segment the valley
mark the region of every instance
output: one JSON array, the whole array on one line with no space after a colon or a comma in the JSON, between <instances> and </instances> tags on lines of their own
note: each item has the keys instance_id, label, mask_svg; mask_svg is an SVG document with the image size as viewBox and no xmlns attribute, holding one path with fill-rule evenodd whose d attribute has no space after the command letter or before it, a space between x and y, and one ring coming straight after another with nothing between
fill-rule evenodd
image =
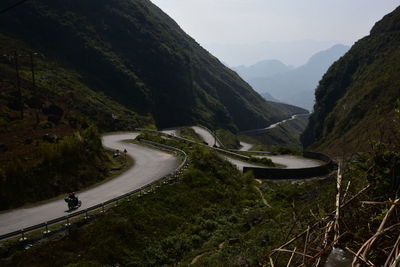
<instances>
[{"instance_id":1,"label":"valley","mask_svg":"<svg viewBox=\"0 0 400 267\"><path fill-rule=\"evenodd\" d=\"M400 197L400 7L394 4L369 2L293 3L289 6L281 1L215 1L101 0L96 1L34 0L23 1L11 0L0 4L0 266L247 266L326 266L374 266L395 267L400 259ZM366 12L359 12L361 3ZM227 65L237 61L232 69Z\"/></svg>"}]
</instances>

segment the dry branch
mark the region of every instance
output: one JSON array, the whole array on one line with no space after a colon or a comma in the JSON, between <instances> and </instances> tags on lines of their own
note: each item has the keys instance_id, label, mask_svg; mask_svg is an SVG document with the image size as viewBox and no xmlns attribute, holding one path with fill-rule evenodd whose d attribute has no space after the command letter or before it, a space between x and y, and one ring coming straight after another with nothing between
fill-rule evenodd
<instances>
[{"instance_id":1,"label":"dry branch","mask_svg":"<svg viewBox=\"0 0 400 267\"><path fill-rule=\"evenodd\" d=\"M336 187L337 191L336 198L335 220L334 228L335 234L334 239L337 239L340 234L340 227L339 222L340 216L340 212L341 200L340 202L341 197L341 193L342 177L341 162L339 162L339 165L337 173L337 178Z\"/></svg>"},{"instance_id":2,"label":"dry branch","mask_svg":"<svg viewBox=\"0 0 400 267\"><path fill-rule=\"evenodd\" d=\"M349 252L355 257L356 257L360 260L362 261L369 266L374 267L375 265L370 261L364 258L360 255L358 255L353 251L349 248L347 247L344 248Z\"/></svg>"},{"instance_id":3,"label":"dry branch","mask_svg":"<svg viewBox=\"0 0 400 267\"><path fill-rule=\"evenodd\" d=\"M389 266L390 262L391 259L394 254L395 256L396 249L397 251L400 243L400 235L399 235L394 246L393 247L384 265L384 267L385 267Z\"/></svg>"},{"instance_id":4,"label":"dry branch","mask_svg":"<svg viewBox=\"0 0 400 267\"><path fill-rule=\"evenodd\" d=\"M307 227L307 229L293 238L282 245L277 249L273 250L270 254L270 256L271 256L281 249L292 243L307 233L308 229ZM368 185L365 187L356 194L350 199L341 205L340 208L343 208L349 204L355 199L371 187ZM320 220L316 222L311 226L310 225L310 229L313 229L321 223L326 221L327 220L336 213L334 212L336 211L331 212L331 213Z\"/></svg>"},{"instance_id":5,"label":"dry branch","mask_svg":"<svg viewBox=\"0 0 400 267\"><path fill-rule=\"evenodd\" d=\"M395 202L387 201L383 202L367 201L361 201L362 204L377 205L395 205L400 206L400 202Z\"/></svg>"},{"instance_id":6,"label":"dry branch","mask_svg":"<svg viewBox=\"0 0 400 267\"><path fill-rule=\"evenodd\" d=\"M294 250L283 249L279 248L281 249L274 249L273 251L285 252L294 253L305 257L312 258L314 257Z\"/></svg>"},{"instance_id":7,"label":"dry branch","mask_svg":"<svg viewBox=\"0 0 400 267\"><path fill-rule=\"evenodd\" d=\"M298 247L295 247L291 256L287 264L287 267L291 267L290 266L291 263L297 248Z\"/></svg>"}]
</instances>

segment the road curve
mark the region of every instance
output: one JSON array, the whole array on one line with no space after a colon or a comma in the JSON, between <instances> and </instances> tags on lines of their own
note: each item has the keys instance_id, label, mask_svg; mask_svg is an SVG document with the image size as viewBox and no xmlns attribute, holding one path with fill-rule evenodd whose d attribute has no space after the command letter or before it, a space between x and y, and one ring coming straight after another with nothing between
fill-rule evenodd
<instances>
[{"instance_id":1,"label":"road curve","mask_svg":"<svg viewBox=\"0 0 400 267\"><path fill-rule=\"evenodd\" d=\"M127 149L127 154L135 159L135 165L131 168L122 174L108 182L83 192L77 194L82 201L82 205L79 209L84 209L106 201L134 190L161 178L176 169L179 162L174 156L165 152L143 146L122 142L123 140L132 139L136 137L139 133L122 133L106 135L102 137L103 146L114 150L117 149L122 150ZM18 230L63 216L67 215L67 206L63 199L36 206L12 210L0 214L0 235Z\"/></svg>"},{"instance_id":2,"label":"road curve","mask_svg":"<svg viewBox=\"0 0 400 267\"><path fill-rule=\"evenodd\" d=\"M317 160L308 158L300 157L302 156L288 155L273 155L269 156L256 156L262 158L267 158L271 159L274 163L286 166L283 168L291 169L304 168L308 168L320 166L324 164L324 162Z\"/></svg>"},{"instance_id":3,"label":"road curve","mask_svg":"<svg viewBox=\"0 0 400 267\"><path fill-rule=\"evenodd\" d=\"M217 141L219 140L215 141L215 140L214 136L207 130L201 127L197 126L192 126L191 128L206 142L209 146L213 146L215 142L217 147L221 147L221 144Z\"/></svg>"},{"instance_id":4,"label":"road curve","mask_svg":"<svg viewBox=\"0 0 400 267\"><path fill-rule=\"evenodd\" d=\"M250 149L253 145L253 144L248 143L240 141L241 149L240 147L239 151L249 151Z\"/></svg>"}]
</instances>

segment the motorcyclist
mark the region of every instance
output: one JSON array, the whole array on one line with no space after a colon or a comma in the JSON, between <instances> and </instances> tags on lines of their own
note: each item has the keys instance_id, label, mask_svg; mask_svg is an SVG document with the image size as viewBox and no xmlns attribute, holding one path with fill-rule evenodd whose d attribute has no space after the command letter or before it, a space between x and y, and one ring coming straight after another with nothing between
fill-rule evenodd
<instances>
[{"instance_id":1,"label":"motorcyclist","mask_svg":"<svg viewBox=\"0 0 400 267\"><path fill-rule=\"evenodd\" d=\"M71 192L65 200L68 204L69 207L71 208L78 205L79 203L78 198L75 194L75 192Z\"/></svg>"}]
</instances>

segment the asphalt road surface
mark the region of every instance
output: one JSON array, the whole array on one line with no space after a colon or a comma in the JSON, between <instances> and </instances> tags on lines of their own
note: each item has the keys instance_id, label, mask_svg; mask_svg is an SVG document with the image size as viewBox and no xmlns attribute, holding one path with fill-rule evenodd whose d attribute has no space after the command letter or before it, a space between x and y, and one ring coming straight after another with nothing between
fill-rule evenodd
<instances>
[{"instance_id":1,"label":"asphalt road surface","mask_svg":"<svg viewBox=\"0 0 400 267\"><path fill-rule=\"evenodd\" d=\"M190 127L206 142L209 146L213 146L215 142L215 138L214 137L210 132L205 129L201 127L195 126ZM221 146L219 142L217 140L216 146L219 147Z\"/></svg>"},{"instance_id":2,"label":"asphalt road surface","mask_svg":"<svg viewBox=\"0 0 400 267\"><path fill-rule=\"evenodd\" d=\"M284 167L290 169L303 168L307 168L316 167L321 165L325 163L324 162L312 159L302 157L298 156L288 155L277 155L275 156L259 156L257 157L263 158L267 158L271 159L274 163L280 164L286 166Z\"/></svg>"},{"instance_id":3,"label":"asphalt road surface","mask_svg":"<svg viewBox=\"0 0 400 267\"><path fill-rule=\"evenodd\" d=\"M83 203L79 210L93 206L134 190L161 178L176 169L179 163L175 157L165 152L143 146L121 142L125 140L134 138L139 134L135 133L122 133L103 136L102 141L104 146L113 150L118 149L122 151L127 148L127 154L135 160L135 165L127 171L110 181L88 190L76 194ZM69 214L67 211L67 203L62 199L36 206L8 211L0 214L0 234L4 234L54 219Z\"/></svg>"},{"instance_id":4,"label":"asphalt road surface","mask_svg":"<svg viewBox=\"0 0 400 267\"><path fill-rule=\"evenodd\" d=\"M239 151L249 151L252 146L253 146L252 144L240 141L241 149L240 147Z\"/></svg>"}]
</instances>

